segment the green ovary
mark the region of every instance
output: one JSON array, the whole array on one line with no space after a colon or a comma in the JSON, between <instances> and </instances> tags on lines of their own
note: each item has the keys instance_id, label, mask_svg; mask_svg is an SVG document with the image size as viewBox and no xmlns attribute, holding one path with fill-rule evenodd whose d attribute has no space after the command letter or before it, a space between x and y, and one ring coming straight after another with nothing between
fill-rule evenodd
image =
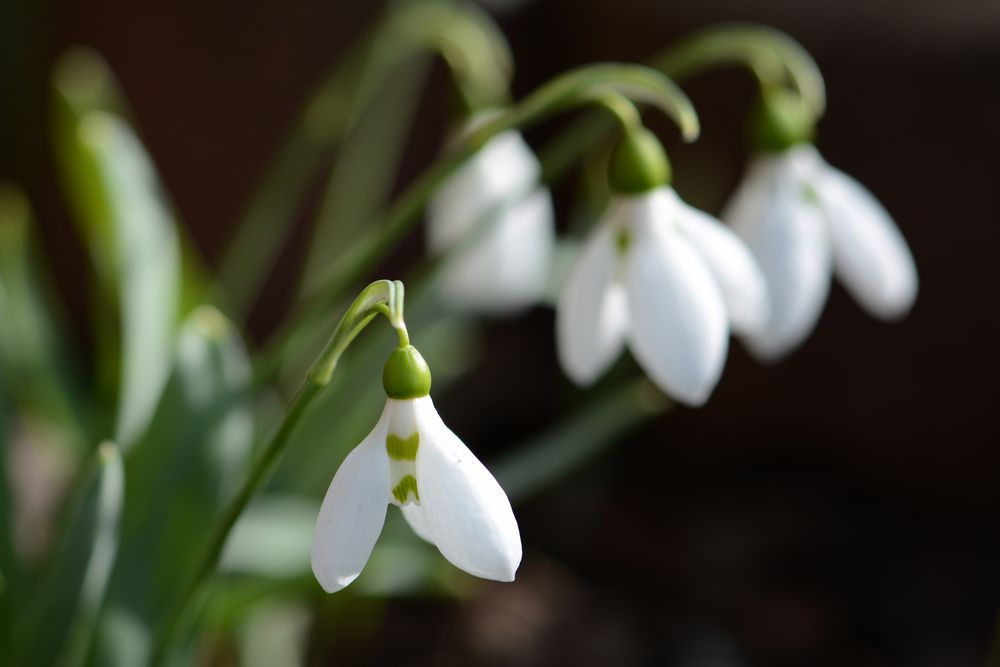
<instances>
[{"instance_id":1,"label":"green ovary","mask_svg":"<svg viewBox=\"0 0 1000 667\"><path fill-rule=\"evenodd\" d=\"M416 479L413 475L405 475L392 490L392 494L397 501L402 504L406 503L411 491L415 500L419 501L419 496Z\"/></svg>"}]
</instances>

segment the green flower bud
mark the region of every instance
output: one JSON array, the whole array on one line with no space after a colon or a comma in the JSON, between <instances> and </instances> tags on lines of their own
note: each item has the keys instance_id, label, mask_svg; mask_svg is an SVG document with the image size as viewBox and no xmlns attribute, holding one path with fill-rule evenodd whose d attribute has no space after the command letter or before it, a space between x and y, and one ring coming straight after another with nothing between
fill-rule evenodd
<instances>
[{"instance_id":1,"label":"green flower bud","mask_svg":"<svg viewBox=\"0 0 1000 667\"><path fill-rule=\"evenodd\" d=\"M800 94L787 88L774 88L762 92L751 112L749 120L749 131L751 147L756 150L780 152L800 143L813 141L815 132L815 122L813 114Z\"/></svg>"},{"instance_id":2,"label":"green flower bud","mask_svg":"<svg viewBox=\"0 0 1000 667\"><path fill-rule=\"evenodd\" d=\"M670 164L662 144L654 133L643 127L626 131L612 152L609 167L609 184L613 193L629 195L640 194L669 184L672 176Z\"/></svg>"},{"instance_id":3,"label":"green flower bud","mask_svg":"<svg viewBox=\"0 0 1000 667\"><path fill-rule=\"evenodd\" d=\"M410 399L419 398L429 395L431 384L431 373L424 359L417 349L411 345L406 345L397 348L389 357L385 364L383 371L383 385L386 395L392 399Z\"/></svg>"}]
</instances>

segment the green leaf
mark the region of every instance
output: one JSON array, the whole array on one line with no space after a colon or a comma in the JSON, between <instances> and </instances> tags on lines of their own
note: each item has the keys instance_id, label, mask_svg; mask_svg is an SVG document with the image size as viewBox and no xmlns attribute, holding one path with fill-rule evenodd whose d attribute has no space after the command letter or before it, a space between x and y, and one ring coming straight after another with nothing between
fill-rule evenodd
<instances>
[{"instance_id":1,"label":"green leaf","mask_svg":"<svg viewBox=\"0 0 1000 667\"><path fill-rule=\"evenodd\" d=\"M125 491L125 475L119 450L113 443L104 443L97 450L92 466L71 505L73 514L63 533L64 538L50 574L44 581L42 589L15 629L16 644L13 665L76 665L81 663L91 643L95 622L105 596L106 587L119 545L119 526Z\"/></svg>"},{"instance_id":2,"label":"green leaf","mask_svg":"<svg viewBox=\"0 0 1000 667\"><path fill-rule=\"evenodd\" d=\"M79 458L86 453L92 435L87 416L89 405L66 348L65 337L62 333L58 309L53 307L52 291L46 281L31 231L31 217L28 202L21 190L12 184L0 182L0 323L0 373L6 376L12 402L21 411L44 420L58 430L61 442L70 446L69 455Z\"/></svg>"},{"instance_id":3,"label":"green leaf","mask_svg":"<svg viewBox=\"0 0 1000 667\"><path fill-rule=\"evenodd\" d=\"M7 656L11 632L11 625L16 617L16 612L21 608L20 599L21 565L14 551L11 531L13 512L8 484L7 455L8 450L9 418L9 406L5 374L0 373L0 452L4 452L0 457L0 656ZM4 290L0 282L0 317L3 314Z\"/></svg>"},{"instance_id":4,"label":"green leaf","mask_svg":"<svg viewBox=\"0 0 1000 667\"><path fill-rule=\"evenodd\" d=\"M406 140L417 110L417 101L423 90L430 64L430 57L415 54L414 59L400 68L374 96L369 106L345 138L327 185L316 221L302 277L303 292L307 294L324 280L327 272L341 254L350 251L352 238L363 224L375 216L386 201L397 176L398 165L407 144Z\"/></svg>"},{"instance_id":5,"label":"green leaf","mask_svg":"<svg viewBox=\"0 0 1000 667\"><path fill-rule=\"evenodd\" d=\"M425 0L392 4L376 26L333 69L296 120L270 168L266 172L251 199L221 264L220 279L240 313L248 309L288 238L294 217L311 178L329 152L347 138L354 137L340 153L317 229L318 257L310 257L305 282L307 292L322 274L324 258L339 252L338 242L351 237L354 217L365 223L392 183L395 169L425 76L429 57L436 53L446 60L464 100L472 106L495 105L505 102L512 69L512 55L502 32L488 14L475 7L446 0ZM365 158L361 171L354 171L357 157ZM353 186L365 175L364 189Z\"/></svg>"},{"instance_id":6,"label":"green leaf","mask_svg":"<svg viewBox=\"0 0 1000 667\"><path fill-rule=\"evenodd\" d=\"M127 452L148 424L169 372L181 296L181 246L172 213L162 194L155 170L138 137L124 118L110 109L116 105L109 101L110 75L92 55L72 53L58 64L54 78L56 95L55 135L58 158L72 206L104 293L108 310L119 314L120 346L115 345L112 325L97 335L104 348L104 363L118 366L118 408L114 430L116 440Z\"/></svg>"},{"instance_id":7,"label":"green leaf","mask_svg":"<svg viewBox=\"0 0 1000 667\"><path fill-rule=\"evenodd\" d=\"M204 306L195 310L187 319L178 338L173 371L147 432L126 456L126 469L131 483L123 523L121 555L113 577L108 600L107 624L102 622L102 640L95 664L128 664L131 656L119 653L110 640L121 632L140 637L129 642L139 654L148 649L148 633L159 625L180 581L190 574L206 544L224 504L244 474L253 442L253 413L248 388L251 370L244 346L234 326L214 308Z\"/></svg>"}]
</instances>

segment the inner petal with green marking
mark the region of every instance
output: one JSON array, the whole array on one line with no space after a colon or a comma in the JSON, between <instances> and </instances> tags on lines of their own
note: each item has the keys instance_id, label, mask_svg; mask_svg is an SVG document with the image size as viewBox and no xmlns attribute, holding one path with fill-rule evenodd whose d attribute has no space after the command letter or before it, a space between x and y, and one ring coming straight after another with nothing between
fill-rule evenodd
<instances>
[{"instance_id":1,"label":"inner petal with green marking","mask_svg":"<svg viewBox=\"0 0 1000 667\"><path fill-rule=\"evenodd\" d=\"M391 497L390 502L402 506L411 502L419 505L420 501L416 473L416 456L419 445L419 433L415 431L405 438L390 432L386 438L386 450L390 464L390 481Z\"/></svg>"}]
</instances>

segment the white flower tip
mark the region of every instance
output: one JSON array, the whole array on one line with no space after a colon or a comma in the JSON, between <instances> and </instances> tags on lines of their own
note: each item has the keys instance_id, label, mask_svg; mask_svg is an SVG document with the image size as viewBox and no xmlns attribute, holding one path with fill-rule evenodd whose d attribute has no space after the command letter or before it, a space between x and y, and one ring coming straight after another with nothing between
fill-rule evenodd
<instances>
[{"instance_id":1,"label":"white flower tip","mask_svg":"<svg viewBox=\"0 0 1000 667\"><path fill-rule=\"evenodd\" d=\"M505 545L494 554L496 558L489 562L476 563L478 567L471 567L467 564L458 567L478 577L505 583L513 582L522 557L522 549L519 539Z\"/></svg>"},{"instance_id":2,"label":"white flower tip","mask_svg":"<svg viewBox=\"0 0 1000 667\"><path fill-rule=\"evenodd\" d=\"M316 580L326 593L334 593L344 588L353 582L361 572L345 575L331 567L332 563L331 554L325 553L318 539L314 544L311 555L311 567Z\"/></svg>"},{"instance_id":3,"label":"white flower tip","mask_svg":"<svg viewBox=\"0 0 1000 667\"><path fill-rule=\"evenodd\" d=\"M518 569L520 562L519 556L518 559L510 564L505 570L498 572L494 580L505 583L510 583L515 581L516 570Z\"/></svg>"},{"instance_id":4,"label":"white flower tip","mask_svg":"<svg viewBox=\"0 0 1000 667\"><path fill-rule=\"evenodd\" d=\"M898 322L905 318L913 308L918 294L918 282L915 271L902 284L895 286L895 289L885 291L878 303L867 304L867 310L874 316L884 321L891 322Z\"/></svg>"},{"instance_id":5,"label":"white flower tip","mask_svg":"<svg viewBox=\"0 0 1000 667\"><path fill-rule=\"evenodd\" d=\"M702 407L708 400L713 392L717 383L718 377L711 379L698 386L687 388L675 387L666 392L678 401L690 407L695 408Z\"/></svg>"},{"instance_id":6,"label":"white flower tip","mask_svg":"<svg viewBox=\"0 0 1000 667\"><path fill-rule=\"evenodd\" d=\"M323 590L328 593L334 593L341 590L353 582L357 577L357 575L347 577L327 576L318 569L314 562L313 567L313 573Z\"/></svg>"},{"instance_id":7,"label":"white flower tip","mask_svg":"<svg viewBox=\"0 0 1000 667\"><path fill-rule=\"evenodd\" d=\"M560 344L559 349L560 352L559 357L560 363L565 373L572 383L583 389L591 387L596 381L598 376L600 375L601 369L591 364L581 364L570 358L568 354L563 351L569 346Z\"/></svg>"},{"instance_id":8,"label":"white flower tip","mask_svg":"<svg viewBox=\"0 0 1000 667\"><path fill-rule=\"evenodd\" d=\"M785 359L800 346L803 340L786 340L776 339L763 331L758 333L744 335L740 337L746 349L757 362L766 365L777 364Z\"/></svg>"}]
</instances>

